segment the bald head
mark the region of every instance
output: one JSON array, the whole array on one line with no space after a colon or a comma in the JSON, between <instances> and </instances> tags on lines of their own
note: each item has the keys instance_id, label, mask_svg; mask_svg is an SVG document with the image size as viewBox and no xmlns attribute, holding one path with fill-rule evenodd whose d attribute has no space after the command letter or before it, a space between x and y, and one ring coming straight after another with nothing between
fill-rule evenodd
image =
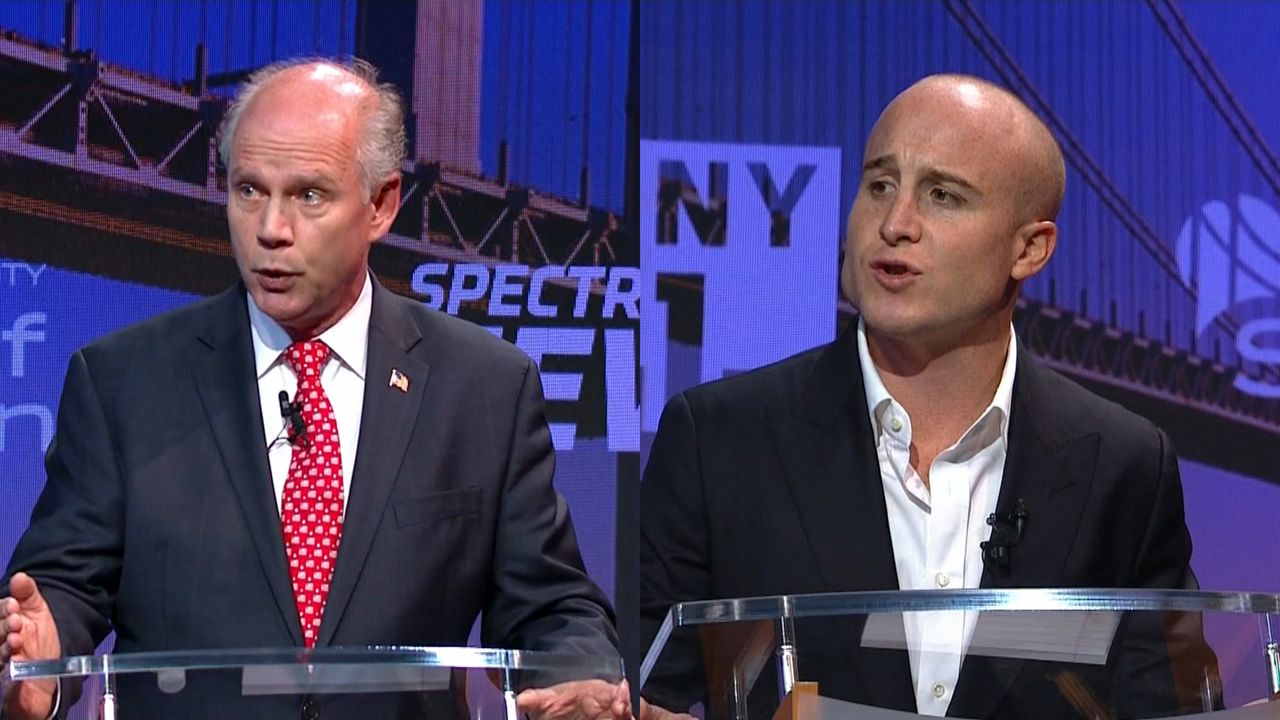
<instances>
[{"instance_id":1,"label":"bald head","mask_svg":"<svg viewBox=\"0 0 1280 720\"><path fill-rule=\"evenodd\" d=\"M219 152L224 164L229 167L236 131L243 116L260 101L288 103L306 112L328 116L335 122L355 122L355 160L367 196L390 178L398 174L405 158L406 140L403 105L395 86L378 83L378 71L370 63L357 59L348 64L321 58L298 58L272 64L255 71L237 93L224 117L220 134Z\"/></svg>"},{"instance_id":2,"label":"bald head","mask_svg":"<svg viewBox=\"0 0 1280 720\"><path fill-rule=\"evenodd\" d=\"M1005 351L1015 302L1022 283L1040 272L1052 257L1057 237L1055 219L1063 196L1064 170L1061 152L1046 126L1012 94L986 81L966 76L945 75L926 77L898 95L883 112L867 140L859 189L850 212L840 281L843 292L860 311L870 334L933 357L977 343L1001 355Z\"/></svg>"},{"instance_id":3,"label":"bald head","mask_svg":"<svg viewBox=\"0 0 1280 720\"><path fill-rule=\"evenodd\" d=\"M973 151L998 157L1003 175L1023 215L1018 221L1055 220L1060 208L1065 188L1065 164L1061 149L1048 128L1032 110L1010 91L986 80L966 75L944 74L926 77L903 91L886 107L868 141L868 148L872 147L878 131L904 118L921 117L946 120L947 125L956 130L952 138L958 142L974 143Z\"/></svg>"},{"instance_id":4,"label":"bald head","mask_svg":"<svg viewBox=\"0 0 1280 720\"><path fill-rule=\"evenodd\" d=\"M353 134L358 132L373 105L373 93L367 84L347 71L329 64L306 64L288 68L266 79L256 93L243 104L243 120L257 116L266 116L278 123L281 116L329 125L337 132L349 129ZM234 135L229 139L233 144L237 139Z\"/></svg>"}]
</instances>

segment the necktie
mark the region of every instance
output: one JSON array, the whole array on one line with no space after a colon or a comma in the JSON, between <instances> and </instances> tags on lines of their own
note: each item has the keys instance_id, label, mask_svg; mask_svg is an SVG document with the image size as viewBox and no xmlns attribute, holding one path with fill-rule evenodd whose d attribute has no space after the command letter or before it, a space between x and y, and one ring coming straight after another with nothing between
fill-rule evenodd
<instances>
[{"instance_id":1,"label":"necktie","mask_svg":"<svg viewBox=\"0 0 1280 720\"><path fill-rule=\"evenodd\" d=\"M342 527L343 503L343 477L337 425L332 407L320 381L320 375L331 349L321 341L294 342L287 348L285 358L298 377L298 387L294 402L300 402L305 431L293 440L293 450L282 498L282 529L295 599L306 647L314 647L336 560Z\"/></svg>"}]
</instances>

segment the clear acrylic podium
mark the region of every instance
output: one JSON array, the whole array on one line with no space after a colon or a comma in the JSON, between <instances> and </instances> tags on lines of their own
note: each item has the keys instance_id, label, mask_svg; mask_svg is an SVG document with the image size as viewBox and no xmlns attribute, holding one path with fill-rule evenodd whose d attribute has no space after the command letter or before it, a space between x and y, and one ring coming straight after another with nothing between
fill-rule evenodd
<instances>
[{"instance_id":1,"label":"clear acrylic podium","mask_svg":"<svg viewBox=\"0 0 1280 720\"><path fill-rule=\"evenodd\" d=\"M648 702L670 711L737 720L887 720L916 717L925 709L968 718L1100 718L1114 720L1204 715L1218 719L1280 718L1280 682L1280 594L1159 590L1022 589L897 591L781 596L680 603L670 609L635 678Z\"/></svg>"},{"instance_id":2,"label":"clear acrylic podium","mask_svg":"<svg viewBox=\"0 0 1280 720\"><path fill-rule=\"evenodd\" d=\"M74 693L82 687L84 696L76 711L83 718L229 718L237 720L260 718L476 718L516 720L516 696L520 690L579 680L601 680L615 684L623 677L620 659L544 652L458 647L371 647L358 648L206 650L69 657L53 661L11 663L4 678L6 684L58 678L64 690Z\"/></svg>"}]
</instances>

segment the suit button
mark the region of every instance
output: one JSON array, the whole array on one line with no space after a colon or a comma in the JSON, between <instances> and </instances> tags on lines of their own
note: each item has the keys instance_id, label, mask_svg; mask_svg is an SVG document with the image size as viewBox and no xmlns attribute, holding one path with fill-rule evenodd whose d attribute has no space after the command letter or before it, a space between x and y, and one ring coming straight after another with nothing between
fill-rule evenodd
<instances>
[{"instance_id":1,"label":"suit button","mask_svg":"<svg viewBox=\"0 0 1280 720\"><path fill-rule=\"evenodd\" d=\"M301 720L319 720L320 715L318 706L312 698L308 697L304 697L301 704L300 711Z\"/></svg>"}]
</instances>

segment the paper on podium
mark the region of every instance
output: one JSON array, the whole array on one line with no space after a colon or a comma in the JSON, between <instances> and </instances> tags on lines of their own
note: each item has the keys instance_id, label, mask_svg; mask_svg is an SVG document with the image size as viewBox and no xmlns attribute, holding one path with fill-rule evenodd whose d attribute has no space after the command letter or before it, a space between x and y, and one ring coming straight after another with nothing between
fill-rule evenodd
<instances>
[{"instance_id":1,"label":"paper on podium","mask_svg":"<svg viewBox=\"0 0 1280 720\"><path fill-rule=\"evenodd\" d=\"M999 610L979 612L966 653L981 656L1104 665L1121 616L1119 611L1016 611ZM877 613L869 615L862 636L862 643L865 647L906 650L907 645L901 613ZM916 650L938 650L930 647L927 639L921 639ZM956 622L962 622L963 613L959 611L938 611L954 614Z\"/></svg>"},{"instance_id":2,"label":"paper on podium","mask_svg":"<svg viewBox=\"0 0 1280 720\"><path fill-rule=\"evenodd\" d=\"M288 664L245 667L242 679L242 694L248 695L402 692L446 690L450 683L451 669L447 667L429 667L389 665L336 664Z\"/></svg>"}]
</instances>

